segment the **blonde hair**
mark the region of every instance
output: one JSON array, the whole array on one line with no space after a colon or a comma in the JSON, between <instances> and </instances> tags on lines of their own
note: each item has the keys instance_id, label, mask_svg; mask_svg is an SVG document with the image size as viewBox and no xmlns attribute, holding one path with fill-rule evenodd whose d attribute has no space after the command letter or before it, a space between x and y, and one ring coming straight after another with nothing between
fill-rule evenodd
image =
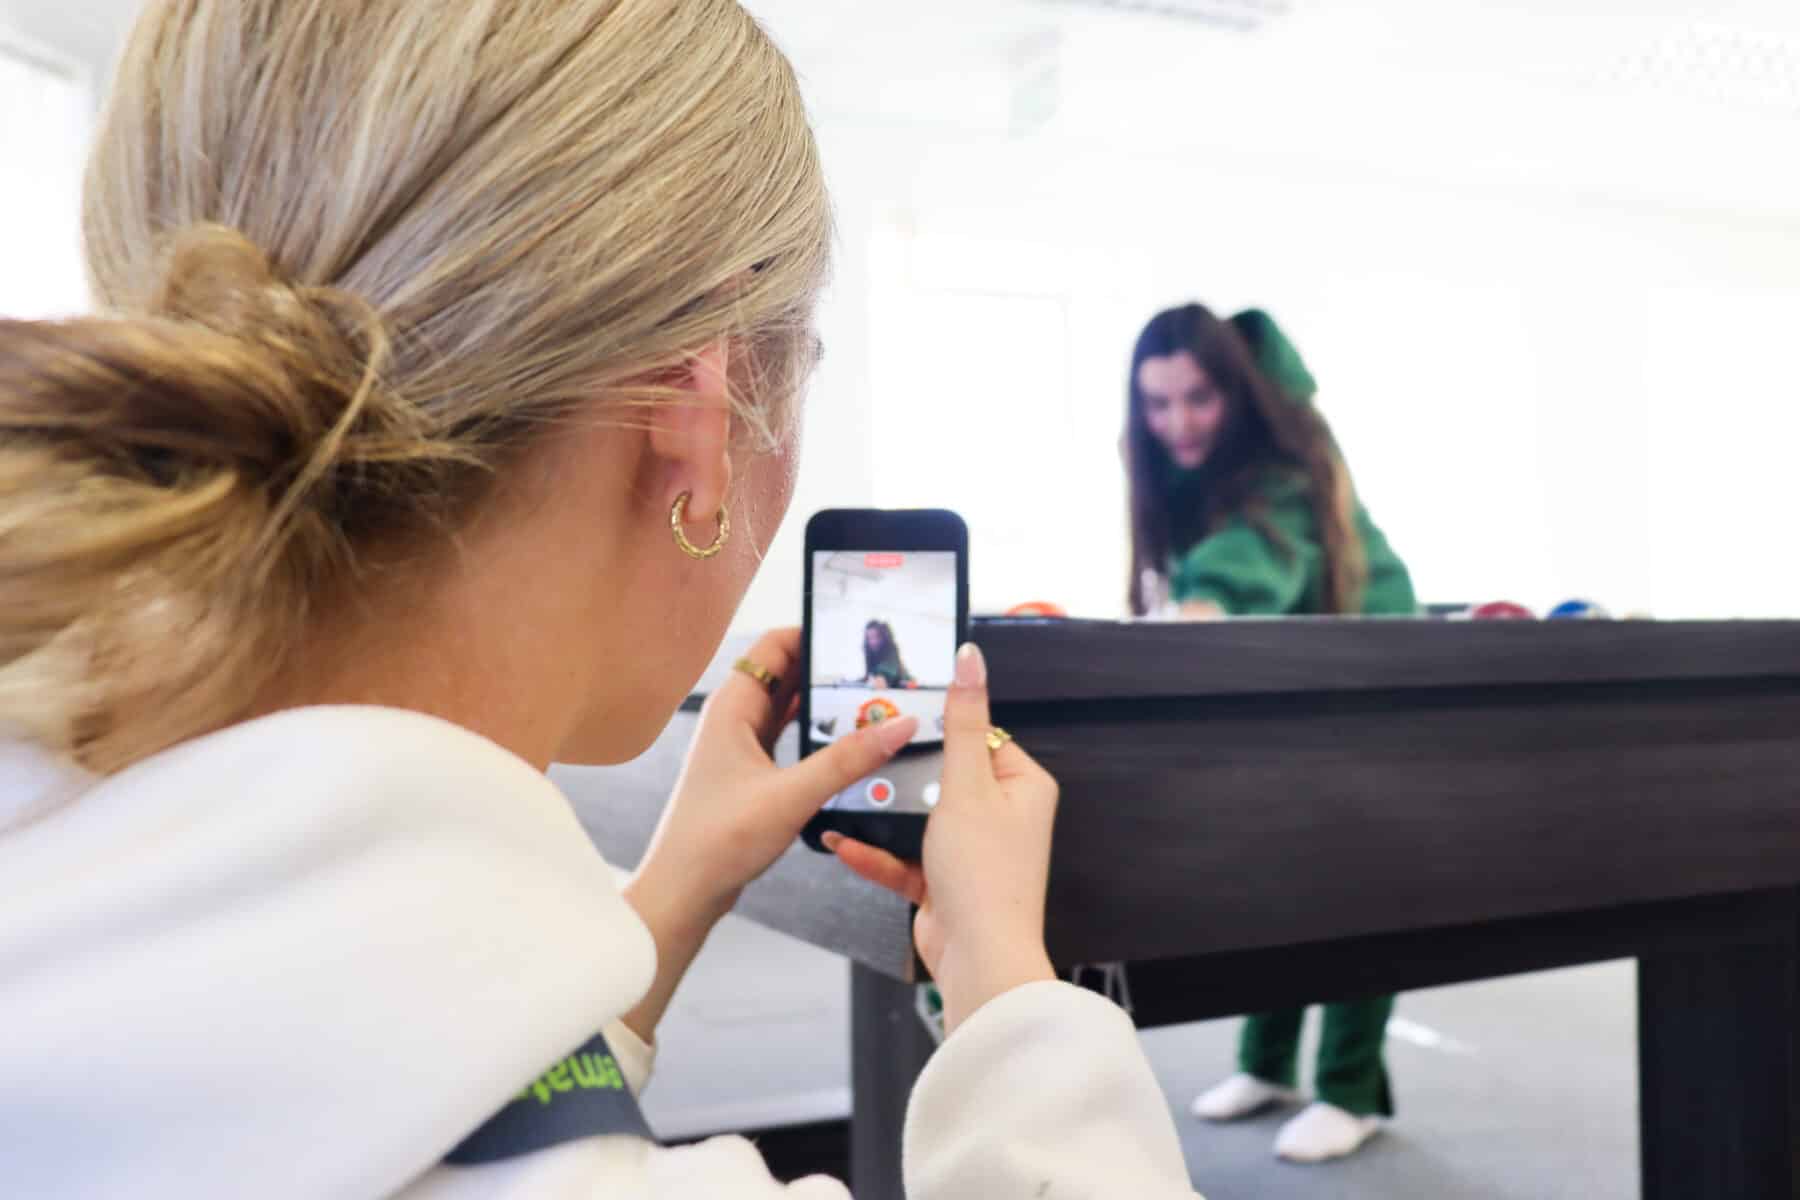
<instances>
[{"instance_id":1,"label":"blonde hair","mask_svg":"<svg viewBox=\"0 0 1800 1200\"><path fill-rule=\"evenodd\" d=\"M600 400L614 421L667 397L651 383L700 347L727 336L754 372L734 401L734 425L747 452L768 451L789 435L829 253L830 215L817 153L789 63L734 0L155 0L139 20L124 54L89 163L84 222L90 280L103 315L61 323L0 322L0 722L104 772L242 716L321 614L369 583L382 547L412 547L463 522L494 476L547 428Z\"/></svg>"}]
</instances>

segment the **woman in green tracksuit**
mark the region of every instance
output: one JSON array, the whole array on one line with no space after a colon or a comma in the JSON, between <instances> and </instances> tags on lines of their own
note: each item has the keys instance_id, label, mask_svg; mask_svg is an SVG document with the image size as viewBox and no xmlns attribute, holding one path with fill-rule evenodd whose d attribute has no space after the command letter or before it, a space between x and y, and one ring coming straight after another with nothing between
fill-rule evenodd
<instances>
[{"instance_id":1,"label":"woman in green tracksuit","mask_svg":"<svg viewBox=\"0 0 1800 1200\"><path fill-rule=\"evenodd\" d=\"M876 619L868 622L864 630L865 684L873 689L916 687L916 681L904 665L891 626L885 621Z\"/></svg>"},{"instance_id":2,"label":"woman in green tracksuit","mask_svg":"<svg viewBox=\"0 0 1800 1200\"><path fill-rule=\"evenodd\" d=\"M1192 619L1238 616L1413 615L1417 605L1408 571L1357 499L1328 426L1313 405L1315 382L1293 346L1267 314L1253 309L1222 321L1202 306L1190 305L1157 314L1140 335L1132 359L1125 447L1132 527L1131 605L1135 614ZM1354 1152L1394 1110L1381 1048L1394 997L1384 996L1327 1005L1315 1081L1316 1101L1284 1125L1275 1145L1278 1155L1314 1163ZM1238 1072L1197 1098L1192 1111L1209 1120L1231 1120L1296 1097L1298 1047L1304 1009L1251 1016L1241 1032Z\"/></svg>"}]
</instances>

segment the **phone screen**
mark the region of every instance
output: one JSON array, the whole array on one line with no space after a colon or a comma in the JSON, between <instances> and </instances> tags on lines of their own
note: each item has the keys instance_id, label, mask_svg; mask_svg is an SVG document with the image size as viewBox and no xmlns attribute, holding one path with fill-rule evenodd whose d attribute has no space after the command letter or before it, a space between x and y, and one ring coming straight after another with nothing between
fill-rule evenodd
<instances>
[{"instance_id":1,"label":"phone screen","mask_svg":"<svg viewBox=\"0 0 1800 1200\"><path fill-rule=\"evenodd\" d=\"M946 695L953 674L958 628L958 555L950 550L829 549L812 551L807 741L815 748L882 722L913 715L920 724L908 745L880 771L837 794L824 806L831 811L928 814L938 799Z\"/></svg>"}]
</instances>

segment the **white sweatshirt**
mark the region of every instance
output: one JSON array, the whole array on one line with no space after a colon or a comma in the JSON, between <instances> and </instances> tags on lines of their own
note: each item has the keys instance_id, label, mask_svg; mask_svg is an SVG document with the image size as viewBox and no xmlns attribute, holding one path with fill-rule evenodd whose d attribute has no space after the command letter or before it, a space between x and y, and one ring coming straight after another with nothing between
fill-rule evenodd
<instances>
[{"instance_id":1,"label":"white sweatshirt","mask_svg":"<svg viewBox=\"0 0 1800 1200\"><path fill-rule=\"evenodd\" d=\"M567 1072L543 1073L601 1032L631 1088L615 1097L630 1107L649 1074L652 1053L617 1020L650 985L655 945L556 788L528 764L464 729L413 713L375 708L314 708L278 714L189 742L99 782L19 742L0 743L0 1189L17 1196L534 1198L845 1200L836 1180L775 1183L748 1141L731 1136L675 1150L626 1134L587 1136L480 1166L445 1166L444 1157L498 1112L557 1098L539 1078L568 1086ZM1192 1196L1172 1120L1124 1015L1097 995L1048 982L1019 989L984 1006L932 1057L911 1098L903 1154L912 1200Z\"/></svg>"}]
</instances>

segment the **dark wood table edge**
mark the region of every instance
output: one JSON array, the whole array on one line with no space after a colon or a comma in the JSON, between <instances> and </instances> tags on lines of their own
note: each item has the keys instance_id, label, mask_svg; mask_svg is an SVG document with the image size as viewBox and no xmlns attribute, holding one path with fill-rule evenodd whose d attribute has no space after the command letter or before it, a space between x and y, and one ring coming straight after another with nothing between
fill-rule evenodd
<instances>
[{"instance_id":1,"label":"dark wood table edge","mask_svg":"<svg viewBox=\"0 0 1800 1200\"><path fill-rule=\"evenodd\" d=\"M1556 913L1275 947L1128 963L1136 1021L1143 1028L1230 1016L1298 1003L1323 1003L1649 955L1712 952L1743 945L1793 950L1800 941L1800 893L1788 888L1632 904L1591 911Z\"/></svg>"}]
</instances>

